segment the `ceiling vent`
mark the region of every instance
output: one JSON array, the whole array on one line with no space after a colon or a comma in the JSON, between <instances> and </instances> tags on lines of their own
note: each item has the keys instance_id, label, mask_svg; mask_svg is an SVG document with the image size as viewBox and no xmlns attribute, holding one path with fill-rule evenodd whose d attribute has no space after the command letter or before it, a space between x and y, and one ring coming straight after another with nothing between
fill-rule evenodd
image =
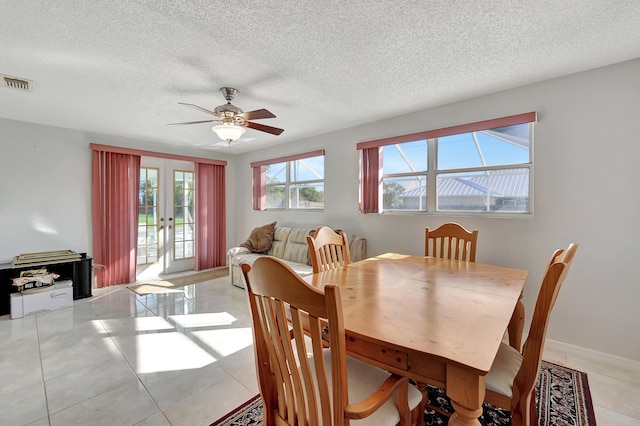
<instances>
[{"instance_id":1,"label":"ceiling vent","mask_svg":"<svg viewBox=\"0 0 640 426\"><path fill-rule=\"evenodd\" d=\"M2 79L2 87L21 91L26 92L32 92L32 86L33 82L30 80L14 77L2 74L0 76Z\"/></svg>"}]
</instances>

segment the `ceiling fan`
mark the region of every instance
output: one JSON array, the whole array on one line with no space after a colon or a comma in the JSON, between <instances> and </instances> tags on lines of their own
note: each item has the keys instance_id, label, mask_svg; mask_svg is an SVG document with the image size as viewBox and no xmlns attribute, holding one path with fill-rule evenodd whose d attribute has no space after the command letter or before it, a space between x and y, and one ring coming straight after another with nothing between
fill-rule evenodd
<instances>
[{"instance_id":1,"label":"ceiling fan","mask_svg":"<svg viewBox=\"0 0 640 426\"><path fill-rule=\"evenodd\" d=\"M179 104L193 107L216 117L217 118L207 120L177 123L171 123L168 125L184 125L216 122L222 124L212 127L212 130L222 139L230 143L240 138L247 128L248 128L276 135L280 135L284 129L269 126L249 121L259 119L275 118L276 116L266 109L262 109L246 112L230 103L239 92L235 88L223 87L218 90L226 99L228 103L218 106L212 111L193 104L179 102Z\"/></svg>"}]
</instances>

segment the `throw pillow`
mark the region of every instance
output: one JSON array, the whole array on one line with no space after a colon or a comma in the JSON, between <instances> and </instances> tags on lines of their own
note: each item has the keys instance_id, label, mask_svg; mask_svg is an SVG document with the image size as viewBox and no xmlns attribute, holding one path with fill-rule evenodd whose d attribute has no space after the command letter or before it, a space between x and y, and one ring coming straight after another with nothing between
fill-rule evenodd
<instances>
[{"instance_id":1,"label":"throw pillow","mask_svg":"<svg viewBox=\"0 0 640 426\"><path fill-rule=\"evenodd\" d=\"M276 224L278 222L273 222L262 226L254 228L246 241L239 246L244 247L255 253L266 253L270 248L272 244L274 236Z\"/></svg>"}]
</instances>

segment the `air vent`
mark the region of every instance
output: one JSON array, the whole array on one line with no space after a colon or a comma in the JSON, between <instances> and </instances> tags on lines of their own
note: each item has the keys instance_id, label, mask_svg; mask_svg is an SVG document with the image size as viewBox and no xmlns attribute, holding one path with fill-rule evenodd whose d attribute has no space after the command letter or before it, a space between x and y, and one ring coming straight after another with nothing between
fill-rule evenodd
<instances>
[{"instance_id":1,"label":"air vent","mask_svg":"<svg viewBox=\"0 0 640 426\"><path fill-rule=\"evenodd\" d=\"M10 76L2 74L0 76L2 79L2 87L21 91L26 92L32 92L32 86L33 82L30 80Z\"/></svg>"}]
</instances>

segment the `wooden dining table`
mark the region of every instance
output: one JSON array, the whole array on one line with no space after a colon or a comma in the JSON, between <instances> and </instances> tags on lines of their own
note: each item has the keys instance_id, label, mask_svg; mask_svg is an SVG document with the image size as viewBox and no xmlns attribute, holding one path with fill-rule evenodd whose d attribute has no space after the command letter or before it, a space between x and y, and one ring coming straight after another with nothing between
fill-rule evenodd
<instances>
[{"instance_id":1,"label":"wooden dining table","mask_svg":"<svg viewBox=\"0 0 640 426\"><path fill-rule=\"evenodd\" d=\"M408 377L418 382L444 387L455 411L449 421L448 425L478 425L485 393L485 377L490 369L520 296L528 271L484 264L394 253L386 253L333 270L311 275L304 279L319 289L330 283L340 286L349 355L394 373Z\"/></svg>"}]
</instances>

